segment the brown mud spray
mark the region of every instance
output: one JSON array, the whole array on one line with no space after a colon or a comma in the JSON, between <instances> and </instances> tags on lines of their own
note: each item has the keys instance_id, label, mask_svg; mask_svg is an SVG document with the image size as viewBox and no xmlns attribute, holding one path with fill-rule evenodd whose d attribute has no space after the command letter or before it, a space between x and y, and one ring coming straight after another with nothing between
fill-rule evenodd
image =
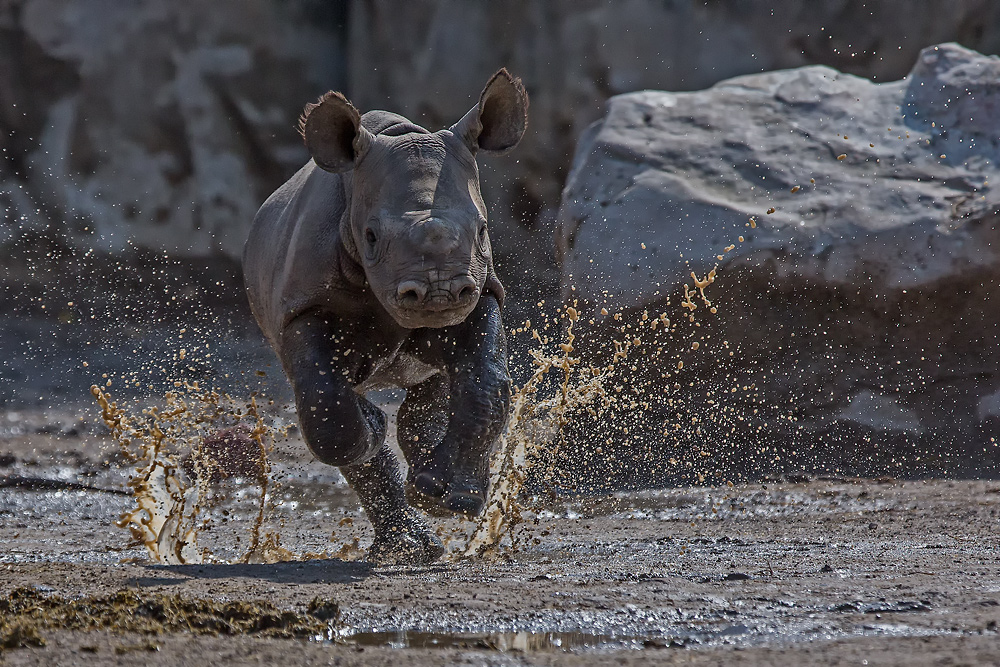
<instances>
[{"instance_id":1,"label":"brown mud spray","mask_svg":"<svg viewBox=\"0 0 1000 667\"><path fill-rule=\"evenodd\" d=\"M208 514L221 499L216 488L220 479L236 469L255 483L259 490L256 510L251 523L249 545L236 562L273 562L292 559L295 555L279 546L277 533L261 534L274 484L268 455L276 433L265 421L254 397L242 408L228 396L202 389L198 383L177 383L178 389L164 395L165 406L144 408L139 415L131 414L110 400L109 395L95 384L90 391L101 407L103 419L124 456L131 464L133 473L128 483L136 506L122 515L116 524L131 531L135 544L143 544L154 563L185 564L218 561L208 548L198 545L199 534L209 523ZM236 452L223 452L212 444L236 444ZM228 425L230 438L218 439L219 429Z\"/></svg>"},{"instance_id":2,"label":"brown mud spray","mask_svg":"<svg viewBox=\"0 0 1000 667\"><path fill-rule=\"evenodd\" d=\"M509 425L492 462L490 493L483 513L462 538L448 540L448 559L494 557L519 548L518 528L537 508L523 497L528 478L543 488L572 487L559 462L573 456L601 463L618 440L628 442L635 434L637 417L652 407L678 409L674 425L663 424L658 436L669 441L682 429L700 430L697 417L691 417L675 394L681 385L667 381L684 370L683 356L705 347L698 339L678 345L678 339L698 338L695 312L701 305L712 314L716 312L705 291L716 279L716 267L701 278L692 271L693 286L685 284L675 320L646 312L625 314L591 306L590 325L600 324L605 334L601 342L577 340L581 315L578 303L557 308L555 317L545 317L538 327L526 321L512 333L531 338L532 375L514 392ZM210 562L273 562L321 557L358 558L361 554L357 539L337 552L297 554L281 546L279 532L263 529L276 491L269 458L275 440L284 434L262 415L256 394L245 404L191 382L174 382L175 390L164 395L161 407L148 407L136 413L113 402L106 388L91 387L104 421L133 470L129 484L136 506L121 517L117 525L130 531L136 545L142 544L153 562L176 564ZM222 501L218 481L234 474L257 485L257 493L247 546L236 556L224 557L199 544L199 535L211 525L210 513ZM570 441L569 426L587 419L604 424L605 442L582 452L580 444ZM606 352L588 357L605 360L597 365L586 365L576 349L581 341ZM638 381L639 364L658 369L651 380ZM217 439L220 430L233 437ZM689 326L679 332L677 320ZM663 307L672 308L666 296Z\"/></svg>"}]
</instances>

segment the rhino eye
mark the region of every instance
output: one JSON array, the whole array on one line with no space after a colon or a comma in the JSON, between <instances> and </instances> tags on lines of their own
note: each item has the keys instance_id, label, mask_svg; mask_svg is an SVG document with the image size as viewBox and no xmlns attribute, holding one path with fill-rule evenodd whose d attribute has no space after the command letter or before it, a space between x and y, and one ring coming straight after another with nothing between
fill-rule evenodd
<instances>
[{"instance_id":1,"label":"rhino eye","mask_svg":"<svg viewBox=\"0 0 1000 667\"><path fill-rule=\"evenodd\" d=\"M377 242L377 236L371 228L367 228L365 232L365 238L369 246L374 246Z\"/></svg>"},{"instance_id":2,"label":"rhino eye","mask_svg":"<svg viewBox=\"0 0 1000 667\"><path fill-rule=\"evenodd\" d=\"M481 242L485 242L487 234L487 226L485 222L483 222L480 227L479 234L479 238Z\"/></svg>"}]
</instances>

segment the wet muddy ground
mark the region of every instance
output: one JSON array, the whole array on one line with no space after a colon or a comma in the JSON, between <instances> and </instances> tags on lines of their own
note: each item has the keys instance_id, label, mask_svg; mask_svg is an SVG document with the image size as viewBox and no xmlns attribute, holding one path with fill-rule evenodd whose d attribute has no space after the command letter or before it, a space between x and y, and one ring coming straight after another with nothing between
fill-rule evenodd
<instances>
[{"instance_id":1,"label":"wet muddy ground","mask_svg":"<svg viewBox=\"0 0 1000 667\"><path fill-rule=\"evenodd\" d=\"M342 550L346 558L270 564L154 566L113 522L132 502L122 491L128 471L94 420L94 407L82 404L78 410L0 412L0 599L22 586L37 595L87 601L89 611L106 629L82 632L61 621L36 626L38 641L9 635L14 613L0 601L0 617L9 625L3 644L27 647L0 649L0 661L9 664L253 664L645 664L651 662L694 664L994 664L1000 662L1000 482L815 479L730 487L657 490L591 498L546 500L520 534L521 549L496 562L460 561L419 568L370 568L350 546L357 537L362 551L371 534L353 498L334 470L313 462L295 439L277 447L274 465L282 484L274 518L284 546L298 553ZM157 596L268 606L316 624L310 608L339 609L337 616L322 616L318 634L293 639L268 637L245 628L230 634L179 632L176 625L152 636L103 617L101 604L121 591L133 592L145 610ZM206 538L220 555L239 549L235 538L246 539L238 487L226 512ZM445 540L469 528L453 520L435 519Z\"/></svg>"}]
</instances>

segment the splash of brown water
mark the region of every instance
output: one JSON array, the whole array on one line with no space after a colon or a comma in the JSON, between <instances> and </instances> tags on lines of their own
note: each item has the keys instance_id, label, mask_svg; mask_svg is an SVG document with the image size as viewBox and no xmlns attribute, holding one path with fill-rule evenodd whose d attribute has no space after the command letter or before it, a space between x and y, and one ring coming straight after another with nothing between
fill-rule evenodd
<instances>
[{"instance_id":1,"label":"splash of brown water","mask_svg":"<svg viewBox=\"0 0 1000 667\"><path fill-rule=\"evenodd\" d=\"M268 454L275 435L261 415L255 396L241 409L229 396L201 389L197 383L177 383L178 390L166 393L163 407L148 407L135 414L120 406L98 385L91 386L91 392L101 408L101 416L126 459L133 465L135 471L128 482L136 507L124 513L116 523L131 532L135 543L143 545L154 562L172 564L212 562L213 553L198 544L199 533L207 523L206 517L217 501L211 480L218 477L220 465L216 452L206 451L207 438L237 418L243 426L243 433L256 447L250 469L259 490L259 502L250 530L250 544L238 562L276 562L294 555L280 547L277 535L261 533L272 483Z\"/></svg>"},{"instance_id":2,"label":"splash of brown water","mask_svg":"<svg viewBox=\"0 0 1000 667\"><path fill-rule=\"evenodd\" d=\"M576 307L566 308L565 317L568 321L564 343L559 344L559 354L545 355L541 349L531 350L534 372L528 381L514 392L508 430L504 435L492 465L490 496L483 514L461 552L463 558L498 555L504 536L516 546L516 527L521 523L523 507L518 500L528 475L527 463L530 455L536 448L554 444L557 449L563 436L568 411L585 406L592 410L608 400L604 384L610 371L589 368L583 373L579 368L580 360L573 357L575 336L573 329L579 317ZM561 377L554 395L544 396L545 381L552 371L561 372ZM536 329L533 334L540 343L542 336Z\"/></svg>"},{"instance_id":3,"label":"splash of brown water","mask_svg":"<svg viewBox=\"0 0 1000 667\"><path fill-rule=\"evenodd\" d=\"M163 406L130 411L114 402L107 391L96 385L90 390L101 407L102 418L135 472L129 482L136 506L121 517L117 524L131 532L136 544L143 544L153 562L177 564L219 561L219 557L197 541L219 499L215 489L220 470L219 451L206 451L205 443L216 433L237 423L253 444L245 474L258 488L257 506L250 527L249 545L235 562L262 563L330 557L354 560L363 554L356 537L336 552L297 554L281 545L279 533L263 531L275 485L268 456L278 433L264 420L254 395L243 407L227 395L201 389L198 383L174 382L176 390L165 394ZM628 358L641 348L644 358L663 362L662 355L672 355L664 366L677 370L663 373L661 380L685 368L679 351L665 351L667 341L679 332L665 311L657 316L644 311L630 324L621 312L599 311L616 332L606 365L585 366L577 352L578 303L572 305L556 309L557 316L534 328L528 321L514 333L530 335L536 346L529 351L534 372L513 394L510 422L492 463L490 493L485 510L472 529L448 540L451 559L494 557L519 548L519 528L533 508L522 494L529 476L546 486L559 476L557 459L575 454L567 439L567 427L582 416L600 419L611 411L648 409L650 402L669 400L651 395L668 389L634 382L636 367ZM694 289L685 283L679 306L685 311L681 319L698 328L694 313L701 305L711 313L717 312L705 290L716 281L717 267L701 278L692 271ZM629 428L616 423L615 435L628 437ZM702 345L696 340L685 351L697 351ZM601 446L593 451L601 457Z\"/></svg>"},{"instance_id":4,"label":"splash of brown water","mask_svg":"<svg viewBox=\"0 0 1000 667\"><path fill-rule=\"evenodd\" d=\"M199 546L198 537L219 497L214 493L220 470L219 451L206 451L205 443L222 429L231 429L235 420L254 444L244 471L260 489L255 515L251 523L249 546L236 562L267 563L323 557L355 559L363 555L356 538L334 553L298 554L282 546L278 532L262 532L274 486L269 455L277 434L262 416L255 396L242 408L230 396L202 389L197 383L176 382L176 390L165 394L163 407L148 407L135 414L113 402L108 392L95 384L90 391L101 407L102 419L135 471L128 484L136 504L116 524L130 531L136 544L143 544L153 562L172 564L211 562L219 560L208 548ZM533 329L528 321L517 333L529 333L537 346L529 351L534 371L527 381L514 391L508 429L492 462L490 493L485 510L469 534L450 550L452 559L494 557L518 546L518 528L528 507L521 497L527 479L532 472L544 481L553 477L552 464L567 448L566 427L580 411L598 419L621 398L618 373L631 371L625 362L642 344L641 333L622 323L620 340L614 340L610 363L603 367L585 366L576 354L578 311L575 305L557 309L558 317ZM686 285L681 305L689 311L687 319L694 321L695 298L714 310L704 291L716 278L715 268L701 280L694 273L695 290ZM645 312L635 326L658 337L672 335L675 327L664 313L651 318ZM559 330L561 342L554 342L546 332L553 327ZM621 324L621 313L616 313L610 320Z\"/></svg>"},{"instance_id":5,"label":"splash of brown water","mask_svg":"<svg viewBox=\"0 0 1000 667\"><path fill-rule=\"evenodd\" d=\"M610 314L602 307L600 314L622 324L604 367L585 366L575 354L576 326L581 316L575 303L558 311L559 317L556 325L563 335L563 341L552 347L550 339L542 333L553 325L547 321L540 331L527 322L520 332L529 331L539 347L530 351L535 371L527 382L514 392L510 422L492 465L490 495L484 512L463 548L458 551L460 558L495 557L503 553L505 546L513 550L518 548L517 527L524 522L524 514L532 509L521 496L526 481L532 474L544 484L555 475L559 456L568 454L567 429L575 414L583 412L596 423L609 418L617 408L649 407L654 387L641 384L634 385L631 392L621 390L635 379L620 375L633 375L637 367L625 363L631 354L643 347L654 350L647 359L659 359L663 353L679 356L678 352L664 352L665 339L676 334L676 325L662 312L657 318L644 311L634 324L625 324L621 313ZM717 312L705 290L716 281L718 267L714 267L702 278L692 271L694 289L685 283L680 307L687 309L687 320L694 324L699 302L713 314ZM610 426L608 431L628 433L628 427ZM673 362L678 372L684 368L683 360L674 358ZM702 346L695 340L689 350L696 351ZM554 372L559 382L550 382Z\"/></svg>"}]
</instances>

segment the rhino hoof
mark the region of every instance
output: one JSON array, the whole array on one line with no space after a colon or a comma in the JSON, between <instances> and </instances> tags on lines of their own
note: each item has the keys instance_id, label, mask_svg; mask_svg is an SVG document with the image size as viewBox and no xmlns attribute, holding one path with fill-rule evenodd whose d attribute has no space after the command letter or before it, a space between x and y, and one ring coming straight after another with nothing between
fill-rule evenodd
<instances>
[{"instance_id":1,"label":"rhino hoof","mask_svg":"<svg viewBox=\"0 0 1000 667\"><path fill-rule=\"evenodd\" d=\"M449 517L454 514L441 505L441 498L435 498L424 495L418 491L411 481L406 484L406 499L408 504L412 507L420 510L432 516L440 518Z\"/></svg>"},{"instance_id":2,"label":"rhino hoof","mask_svg":"<svg viewBox=\"0 0 1000 667\"><path fill-rule=\"evenodd\" d=\"M378 565L422 565L431 563L439 559L445 551L443 544L438 538L426 530L410 531L394 531L390 529L381 531L377 534L367 554L366 560Z\"/></svg>"},{"instance_id":3,"label":"rhino hoof","mask_svg":"<svg viewBox=\"0 0 1000 667\"><path fill-rule=\"evenodd\" d=\"M450 482L447 493L440 503L452 512L470 517L474 517L481 512L485 503L485 496L484 489L486 485L474 477L458 474Z\"/></svg>"},{"instance_id":4,"label":"rhino hoof","mask_svg":"<svg viewBox=\"0 0 1000 667\"><path fill-rule=\"evenodd\" d=\"M485 501L481 494L468 490L464 491L454 491L449 493L442 501L442 505L450 511L457 514L461 514L471 518L476 516L482 511Z\"/></svg>"},{"instance_id":5,"label":"rhino hoof","mask_svg":"<svg viewBox=\"0 0 1000 667\"><path fill-rule=\"evenodd\" d=\"M440 498L445 494L446 482L430 472L420 472L414 476L412 484L420 494L433 498Z\"/></svg>"}]
</instances>

